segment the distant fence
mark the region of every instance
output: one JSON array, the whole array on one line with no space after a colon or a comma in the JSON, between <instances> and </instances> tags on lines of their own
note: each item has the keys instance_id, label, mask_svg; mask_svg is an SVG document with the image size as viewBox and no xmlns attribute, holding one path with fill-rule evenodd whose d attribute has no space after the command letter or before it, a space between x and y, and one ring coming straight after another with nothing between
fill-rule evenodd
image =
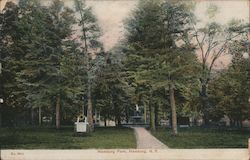
<instances>
[{"instance_id":1,"label":"distant fence","mask_svg":"<svg viewBox=\"0 0 250 160\"><path fill-rule=\"evenodd\" d=\"M1 160L250 160L250 138L248 144L249 144L248 149L167 149L163 150L153 149L117 149L85 150L1 150Z\"/></svg>"}]
</instances>

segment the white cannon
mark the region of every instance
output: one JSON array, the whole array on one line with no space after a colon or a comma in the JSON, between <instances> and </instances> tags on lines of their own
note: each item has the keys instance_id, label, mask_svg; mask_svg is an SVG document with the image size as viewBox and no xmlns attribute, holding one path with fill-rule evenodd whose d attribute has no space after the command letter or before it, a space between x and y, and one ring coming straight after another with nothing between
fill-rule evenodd
<instances>
[{"instance_id":1,"label":"white cannon","mask_svg":"<svg viewBox=\"0 0 250 160\"><path fill-rule=\"evenodd\" d=\"M87 124L88 126L87 118L85 116L81 115L77 117L77 122L75 122L75 131L78 133L86 133L87 131Z\"/></svg>"}]
</instances>

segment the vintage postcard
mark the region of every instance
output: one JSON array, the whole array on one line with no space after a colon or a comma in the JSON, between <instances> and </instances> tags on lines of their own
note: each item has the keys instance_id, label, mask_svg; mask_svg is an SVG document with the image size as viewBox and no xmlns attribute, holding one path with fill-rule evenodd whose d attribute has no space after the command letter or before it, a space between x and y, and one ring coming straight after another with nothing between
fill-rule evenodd
<instances>
[{"instance_id":1,"label":"vintage postcard","mask_svg":"<svg viewBox=\"0 0 250 160\"><path fill-rule=\"evenodd\" d=\"M0 0L0 160L250 160L250 0L245 0Z\"/></svg>"}]
</instances>

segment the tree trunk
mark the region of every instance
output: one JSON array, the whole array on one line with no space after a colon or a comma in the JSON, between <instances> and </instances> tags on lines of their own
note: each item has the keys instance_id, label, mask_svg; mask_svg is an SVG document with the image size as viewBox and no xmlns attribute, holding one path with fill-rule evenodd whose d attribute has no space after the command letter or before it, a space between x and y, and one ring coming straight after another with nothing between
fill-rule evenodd
<instances>
[{"instance_id":1,"label":"tree trunk","mask_svg":"<svg viewBox=\"0 0 250 160\"><path fill-rule=\"evenodd\" d=\"M95 109L94 114L94 124L98 123L97 122L98 115L97 114L97 109Z\"/></svg>"},{"instance_id":2,"label":"tree trunk","mask_svg":"<svg viewBox=\"0 0 250 160\"><path fill-rule=\"evenodd\" d=\"M88 101L87 112L87 120L89 124L89 128L88 130L90 133L94 131L93 118L92 103L91 90L90 73L90 61L91 57L89 51L88 53L88 48L87 37L86 30L83 30L83 34L84 44L85 54L87 54L87 71L88 85L87 83L88 87L87 96ZM80 14L82 22L84 22L84 16L81 12L80 10ZM85 23L82 23L83 27L84 29L85 27Z\"/></svg>"},{"instance_id":3,"label":"tree trunk","mask_svg":"<svg viewBox=\"0 0 250 160\"><path fill-rule=\"evenodd\" d=\"M159 121L158 116L159 107L157 103L155 106L155 126L158 126L159 123L157 122Z\"/></svg>"},{"instance_id":4,"label":"tree trunk","mask_svg":"<svg viewBox=\"0 0 250 160\"><path fill-rule=\"evenodd\" d=\"M154 108L151 102L150 103L150 129L151 131L155 131L156 130L155 125L155 106Z\"/></svg>"},{"instance_id":5,"label":"tree trunk","mask_svg":"<svg viewBox=\"0 0 250 160\"><path fill-rule=\"evenodd\" d=\"M82 112L83 116L85 116L85 107L84 104L85 106L84 101L83 99Z\"/></svg>"},{"instance_id":6,"label":"tree trunk","mask_svg":"<svg viewBox=\"0 0 250 160\"><path fill-rule=\"evenodd\" d=\"M129 111L127 106L126 108L126 122L128 125L129 121Z\"/></svg>"},{"instance_id":7,"label":"tree trunk","mask_svg":"<svg viewBox=\"0 0 250 160\"><path fill-rule=\"evenodd\" d=\"M98 113L97 122L95 122L99 124L97 125L100 125L101 118L101 114L99 109Z\"/></svg>"},{"instance_id":8,"label":"tree trunk","mask_svg":"<svg viewBox=\"0 0 250 160\"><path fill-rule=\"evenodd\" d=\"M192 125L197 126L198 126L198 122L196 116L194 119L194 124Z\"/></svg>"},{"instance_id":9,"label":"tree trunk","mask_svg":"<svg viewBox=\"0 0 250 160\"><path fill-rule=\"evenodd\" d=\"M146 125L147 121L147 106L145 102L144 103L144 122Z\"/></svg>"},{"instance_id":10,"label":"tree trunk","mask_svg":"<svg viewBox=\"0 0 250 160\"><path fill-rule=\"evenodd\" d=\"M237 126L238 128L242 128L242 121L238 119L237 122Z\"/></svg>"},{"instance_id":11,"label":"tree trunk","mask_svg":"<svg viewBox=\"0 0 250 160\"><path fill-rule=\"evenodd\" d=\"M232 118L228 118L230 119L230 127L233 127L233 119Z\"/></svg>"},{"instance_id":12,"label":"tree trunk","mask_svg":"<svg viewBox=\"0 0 250 160\"><path fill-rule=\"evenodd\" d=\"M108 119L104 118L104 126L107 127L107 120Z\"/></svg>"},{"instance_id":13,"label":"tree trunk","mask_svg":"<svg viewBox=\"0 0 250 160\"><path fill-rule=\"evenodd\" d=\"M31 125L34 125L34 119L35 115L34 108L31 108Z\"/></svg>"},{"instance_id":14,"label":"tree trunk","mask_svg":"<svg viewBox=\"0 0 250 160\"><path fill-rule=\"evenodd\" d=\"M61 104L60 100L61 102L60 95L57 95L56 106L56 128L59 129L60 129L61 125L60 127L60 102Z\"/></svg>"},{"instance_id":15,"label":"tree trunk","mask_svg":"<svg viewBox=\"0 0 250 160\"><path fill-rule=\"evenodd\" d=\"M91 89L90 83L89 81L88 88L88 105L87 114L87 118L89 125L89 131L92 132L94 131L93 120L92 105Z\"/></svg>"},{"instance_id":16,"label":"tree trunk","mask_svg":"<svg viewBox=\"0 0 250 160\"><path fill-rule=\"evenodd\" d=\"M117 123L118 125L116 126L121 126L121 118L119 117L117 117Z\"/></svg>"},{"instance_id":17,"label":"tree trunk","mask_svg":"<svg viewBox=\"0 0 250 160\"><path fill-rule=\"evenodd\" d=\"M2 114L0 112L0 129L2 126Z\"/></svg>"},{"instance_id":18,"label":"tree trunk","mask_svg":"<svg viewBox=\"0 0 250 160\"><path fill-rule=\"evenodd\" d=\"M2 126L2 110L1 101L0 104L0 129Z\"/></svg>"},{"instance_id":19,"label":"tree trunk","mask_svg":"<svg viewBox=\"0 0 250 160\"><path fill-rule=\"evenodd\" d=\"M178 134L177 127L177 116L176 111L175 98L174 91L174 87L172 83L171 84L170 82L169 87L170 101L172 113L172 125L173 135L177 135Z\"/></svg>"},{"instance_id":20,"label":"tree trunk","mask_svg":"<svg viewBox=\"0 0 250 160\"><path fill-rule=\"evenodd\" d=\"M41 114L42 110L40 105L39 110L39 126L41 126L42 122L42 112Z\"/></svg>"},{"instance_id":21,"label":"tree trunk","mask_svg":"<svg viewBox=\"0 0 250 160\"><path fill-rule=\"evenodd\" d=\"M208 103L207 100L208 102L207 95L207 86L206 82L205 85L203 81L202 84L203 82L202 87L200 93L201 100L202 104L202 109L203 115L204 125L208 125L209 123L209 119L207 109L208 105L206 104Z\"/></svg>"},{"instance_id":22,"label":"tree trunk","mask_svg":"<svg viewBox=\"0 0 250 160\"><path fill-rule=\"evenodd\" d=\"M233 127L236 127L236 121L237 120L233 119Z\"/></svg>"}]
</instances>

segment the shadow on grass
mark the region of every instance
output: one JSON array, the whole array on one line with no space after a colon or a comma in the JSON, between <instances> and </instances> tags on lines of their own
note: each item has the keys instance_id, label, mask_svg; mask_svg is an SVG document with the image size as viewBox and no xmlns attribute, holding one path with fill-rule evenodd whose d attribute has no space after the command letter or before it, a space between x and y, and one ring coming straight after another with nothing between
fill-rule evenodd
<instances>
[{"instance_id":1,"label":"shadow on grass","mask_svg":"<svg viewBox=\"0 0 250 160\"><path fill-rule=\"evenodd\" d=\"M136 148L136 140L132 129L128 128L116 127L111 127L105 128L99 127L95 128L95 130L91 135L83 136L74 136L74 126L69 126L71 127L66 126L58 130L54 128L40 127L13 128L4 128L0 129L1 134L0 139L1 148L6 149L92 149L96 148L100 149L127 148Z\"/></svg>"},{"instance_id":2,"label":"shadow on grass","mask_svg":"<svg viewBox=\"0 0 250 160\"><path fill-rule=\"evenodd\" d=\"M156 128L158 129L154 132L152 134L161 141L167 145L171 148L185 148L189 149L198 148L247 148L248 144L248 138L250 138L250 134L249 130L240 130L225 128L226 129L206 128L189 128L181 129L177 130L179 131L178 135L174 136L172 134L171 129L161 128Z\"/></svg>"}]
</instances>

